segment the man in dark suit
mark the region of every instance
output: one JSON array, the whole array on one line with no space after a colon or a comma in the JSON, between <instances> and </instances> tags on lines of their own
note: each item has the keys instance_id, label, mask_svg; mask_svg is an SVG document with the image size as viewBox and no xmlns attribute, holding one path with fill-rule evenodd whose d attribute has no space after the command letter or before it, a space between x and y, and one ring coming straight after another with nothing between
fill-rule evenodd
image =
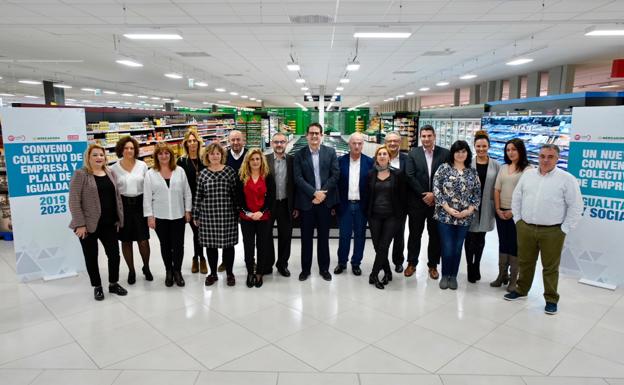
<instances>
[{"instance_id":1,"label":"man in dark suit","mask_svg":"<svg viewBox=\"0 0 624 385\"><path fill-rule=\"evenodd\" d=\"M273 150L272 154L267 155L267 161L269 166L270 172L274 177L276 184L276 198L274 207L271 208L271 230L277 222L278 237L277 258L276 267L279 273L285 277L289 277L288 263L290 255L292 234L292 219L297 217L298 212L294 207L294 189L293 166L293 156L286 154L287 139L286 135L282 133L277 133L272 137L271 146Z\"/></svg>"},{"instance_id":2,"label":"man in dark suit","mask_svg":"<svg viewBox=\"0 0 624 385\"><path fill-rule=\"evenodd\" d=\"M337 185L339 177L339 168L336 154L333 148L321 145L321 140L323 135L322 126L318 123L311 123L306 130L308 146L299 150L294 157L293 166L294 179L296 188L295 197L295 207L299 209L301 218L301 259L302 271L299 276L299 281L304 281L309 277L312 263L313 236L315 227L317 231L317 256L320 274L326 281L331 281L332 277L328 270L330 262L329 249L329 233L332 207L338 203Z\"/></svg>"},{"instance_id":3,"label":"man in dark suit","mask_svg":"<svg viewBox=\"0 0 624 385\"><path fill-rule=\"evenodd\" d=\"M338 264L334 270L334 274L340 274L345 270L349 257L351 238L353 234L354 248L351 263L353 273L357 276L361 275L360 264L362 260L366 237L366 223L367 197L367 181L368 173L373 164L372 158L362 154L364 140L361 133L353 133L349 139L349 153L342 156L338 159L340 174L338 188L340 203L338 212L339 218L339 231Z\"/></svg>"},{"instance_id":4,"label":"man in dark suit","mask_svg":"<svg viewBox=\"0 0 624 385\"><path fill-rule=\"evenodd\" d=\"M401 176L405 179L406 165L408 155L400 151L401 140L402 140L400 133L395 131L386 133L385 140L385 144L388 149L390 160L390 167L400 171ZM404 253L405 245L404 239L405 227L407 216L407 212L406 210L399 220L399 224L397 227L397 231L393 239L392 260L395 266L395 271L399 273L403 272Z\"/></svg>"},{"instance_id":5,"label":"man in dark suit","mask_svg":"<svg viewBox=\"0 0 624 385\"><path fill-rule=\"evenodd\" d=\"M408 265L403 274L408 278L415 273L421 245L421 238L426 220L429 237L428 250L428 259L429 277L433 279L439 279L437 267L440 261L441 246L436 224L433 218L435 203L433 192L433 177L439 166L449 158L449 150L435 145L436 136L434 128L428 124L420 128L420 139L422 145L411 150L408 157L406 171L407 182L411 193L408 200L409 228L410 232L408 240Z\"/></svg>"}]
</instances>

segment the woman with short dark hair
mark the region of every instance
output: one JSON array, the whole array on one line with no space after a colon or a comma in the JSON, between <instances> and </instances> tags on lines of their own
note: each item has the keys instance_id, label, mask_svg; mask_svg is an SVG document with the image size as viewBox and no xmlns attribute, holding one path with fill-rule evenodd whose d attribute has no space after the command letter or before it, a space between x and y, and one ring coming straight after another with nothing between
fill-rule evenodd
<instances>
[{"instance_id":1,"label":"woman with short dark hair","mask_svg":"<svg viewBox=\"0 0 624 385\"><path fill-rule=\"evenodd\" d=\"M433 185L433 191L435 198L435 206L434 217L438 222L438 227L442 249L442 276L439 284L440 288L456 290L458 286L457 279L463 243L469 227L474 217L475 210L479 207L481 191L479 179L476 170L471 167L472 154L468 143L462 140L458 140L451 146L449 159L439 167L434 176Z\"/></svg>"},{"instance_id":2,"label":"woman with short dark hair","mask_svg":"<svg viewBox=\"0 0 624 385\"><path fill-rule=\"evenodd\" d=\"M516 229L511 208L511 202L514 189L525 170L531 168L524 143L521 139L515 138L506 142L504 149L504 164L500 169L495 182L494 200L496 225L499 239L499 273L496 279L489 284L493 287L498 287L510 283L506 289L510 292L515 291L518 276L517 243Z\"/></svg>"},{"instance_id":3,"label":"woman with short dark hair","mask_svg":"<svg viewBox=\"0 0 624 385\"><path fill-rule=\"evenodd\" d=\"M185 173L180 167L176 167L175 155L170 146L165 143L158 143L155 148L154 153L155 162L153 168L146 173L144 188L144 214L148 219L148 226L156 231L160 244L161 253L166 270L165 285L170 288L175 282L178 287L186 286L181 272L181 268L184 254L184 240L185 224L191 219L192 195Z\"/></svg>"},{"instance_id":4,"label":"woman with short dark hair","mask_svg":"<svg viewBox=\"0 0 624 385\"><path fill-rule=\"evenodd\" d=\"M148 169L147 165L142 161L138 159L139 151L139 143L130 136L123 136L116 144L115 151L119 159L110 169L116 179L117 186L121 195L124 213L124 223L119 233L119 239L122 245L122 252L129 270L128 277L128 283L132 285L136 282L136 276L133 259L133 242L137 242L143 264L142 271L147 281L153 281L153 276L149 267L150 252L149 237L149 229L143 211L143 193L144 179Z\"/></svg>"}]
</instances>

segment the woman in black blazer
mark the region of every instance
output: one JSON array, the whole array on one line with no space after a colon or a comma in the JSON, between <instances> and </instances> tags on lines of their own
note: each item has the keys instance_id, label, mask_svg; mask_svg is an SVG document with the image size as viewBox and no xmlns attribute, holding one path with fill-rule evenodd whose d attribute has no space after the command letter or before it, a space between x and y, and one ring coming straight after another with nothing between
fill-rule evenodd
<instances>
[{"instance_id":1,"label":"woman in black blazer","mask_svg":"<svg viewBox=\"0 0 624 385\"><path fill-rule=\"evenodd\" d=\"M370 171L368 179L368 191L369 195L367 213L373 243L376 254L371 274L369 278L369 283L374 284L376 288L382 289L393 279L388 258L389 248L404 211L405 193L405 182L399 171L390 167L390 161L389 152L386 146L381 146L375 151L374 162L374 168ZM383 268L384 276L380 282L378 277L379 273Z\"/></svg>"}]
</instances>

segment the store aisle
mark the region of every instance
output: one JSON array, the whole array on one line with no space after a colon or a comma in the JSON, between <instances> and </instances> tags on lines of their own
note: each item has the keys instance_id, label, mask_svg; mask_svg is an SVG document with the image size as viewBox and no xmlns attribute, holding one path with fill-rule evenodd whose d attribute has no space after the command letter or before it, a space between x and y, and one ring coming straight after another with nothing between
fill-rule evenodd
<instances>
[{"instance_id":1,"label":"store aisle","mask_svg":"<svg viewBox=\"0 0 624 385\"><path fill-rule=\"evenodd\" d=\"M263 288L246 288L241 243L237 248L235 271L238 280L236 287L226 287L224 272L215 286L206 289L203 275L190 274L191 231L187 228L186 253L183 271L187 286L166 288L156 237L152 234L152 269L156 279L150 283L139 276L135 285L126 285L127 267L122 263L121 275L129 292L127 298L107 295L103 302L94 302L86 275L50 282L16 283L12 243L0 242L0 384L66 384L179 384L345 384L623 384L624 362L620 349L624 344L624 291L611 292L577 284L574 278L562 277L560 314L553 316L544 315L540 281L536 283L527 301L510 303L502 300L503 290L490 288L488 282L496 276L496 235L488 237L483 266L483 280L476 285L467 283L464 272L460 276L459 291L439 290L437 281L428 280L422 261L415 276L408 279L398 274L384 291L369 286L367 277L372 265L372 244L367 241L362 276L356 277L349 272L324 282L315 268L310 280L299 283L299 240L294 240L291 264L292 277L266 276ZM331 240L332 271L338 242ZM106 278L104 259L99 261Z\"/></svg>"}]
</instances>

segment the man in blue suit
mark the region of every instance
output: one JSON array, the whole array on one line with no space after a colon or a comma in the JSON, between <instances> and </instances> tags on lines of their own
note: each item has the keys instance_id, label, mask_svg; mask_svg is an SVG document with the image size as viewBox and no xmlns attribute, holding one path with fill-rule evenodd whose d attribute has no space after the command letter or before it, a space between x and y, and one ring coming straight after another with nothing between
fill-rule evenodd
<instances>
[{"instance_id":1,"label":"man in blue suit","mask_svg":"<svg viewBox=\"0 0 624 385\"><path fill-rule=\"evenodd\" d=\"M368 173L373 164L373 159L361 153L364 142L361 133L353 133L349 139L349 153L339 158L340 177L338 185L340 204L338 213L339 217L339 231L338 264L334 270L334 274L341 274L346 268L348 260L352 234L354 242L354 248L351 263L353 274L357 276L361 275L360 264L362 260L365 242L366 225L367 221L366 215L367 203L367 181Z\"/></svg>"},{"instance_id":2,"label":"man in blue suit","mask_svg":"<svg viewBox=\"0 0 624 385\"><path fill-rule=\"evenodd\" d=\"M400 151L401 142L402 138L399 132L395 131L387 132L384 141L390 156L390 166L400 172L403 177L405 177L406 167L406 162L408 158L407 154ZM395 271L399 273L403 272L403 264L405 259L404 255L405 243L404 237L405 229L405 225L407 217L407 210L406 210L399 221L399 225L397 227L397 231L393 239L392 260L395 266Z\"/></svg>"},{"instance_id":3,"label":"man in blue suit","mask_svg":"<svg viewBox=\"0 0 624 385\"><path fill-rule=\"evenodd\" d=\"M332 277L328 270L330 262L329 247L329 233L331 218L331 210L338 202L337 184L339 177L339 170L337 157L334 149L320 144L323 136L322 126L318 123L311 123L306 130L308 146L301 149L295 154L293 165L294 180L296 185L295 206L300 211L301 225L301 259L302 271L299 276L299 281L304 281L309 277L312 263L313 236L315 227L317 231L317 258L320 274L326 281L331 281Z\"/></svg>"}]
</instances>

